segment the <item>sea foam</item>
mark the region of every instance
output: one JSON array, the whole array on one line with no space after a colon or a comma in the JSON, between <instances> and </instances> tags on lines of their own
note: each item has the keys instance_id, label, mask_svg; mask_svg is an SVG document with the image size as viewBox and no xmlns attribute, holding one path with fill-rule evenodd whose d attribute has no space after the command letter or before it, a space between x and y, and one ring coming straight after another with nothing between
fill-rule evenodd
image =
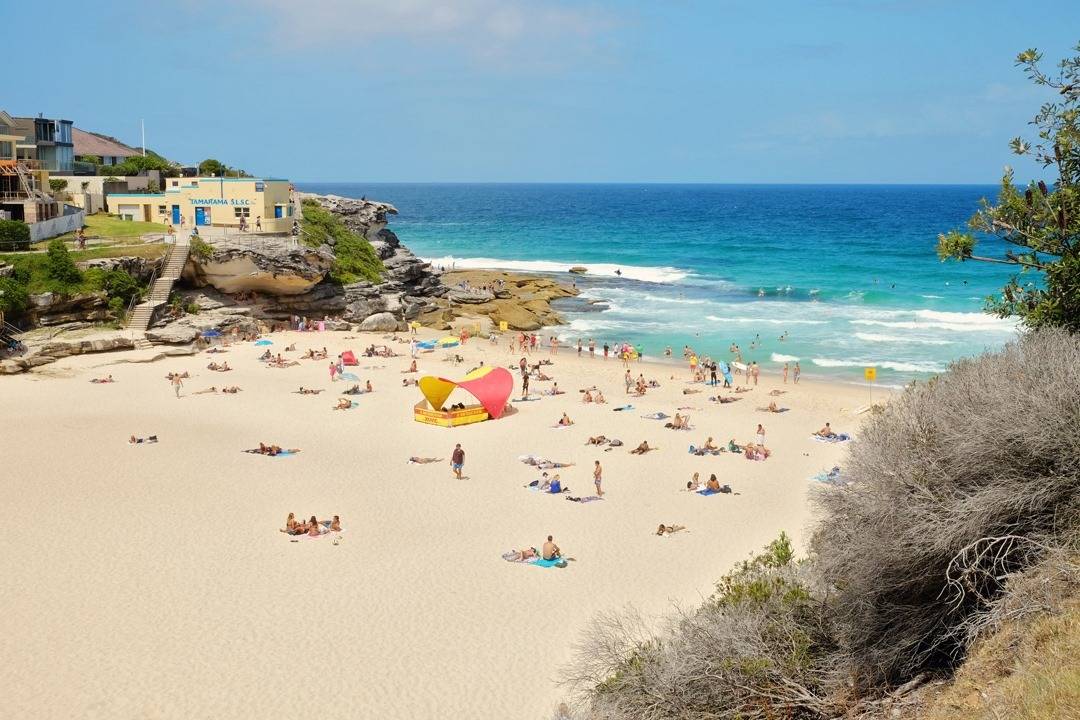
<instances>
[{"instance_id":1,"label":"sea foam","mask_svg":"<svg viewBox=\"0 0 1080 720\"><path fill-rule=\"evenodd\" d=\"M513 260L477 257L473 258L461 258L452 256L421 258L437 266L459 269L486 269L522 272L567 273L571 267L579 266L587 268L587 275L606 277L617 277L655 283L675 283L687 277L688 272L677 268L669 267L656 267L580 262L575 261L559 262L539 260Z\"/></svg>"}]
</instances>

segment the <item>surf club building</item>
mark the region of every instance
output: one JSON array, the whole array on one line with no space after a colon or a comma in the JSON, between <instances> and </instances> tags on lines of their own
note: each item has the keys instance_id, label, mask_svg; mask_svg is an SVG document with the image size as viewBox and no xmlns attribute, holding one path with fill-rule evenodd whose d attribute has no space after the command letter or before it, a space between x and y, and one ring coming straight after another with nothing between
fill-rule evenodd
<instances>
[{"instance_id":1,"label":"surf club building","mask_svg":"<svg viewBox=\"0 0 1080 720\"><path fill-rule=\"evenodd\" d=\"M164 191L157 193L108 193L106 200L109 212L128 220L170 223L176 228L203 227L240 228L242 224L251 230L260 229L265 232L289 232L297 212L292 202L292 188L288 180L270 178L182 177L163 179Z\"/></svg>"}]
</instances>

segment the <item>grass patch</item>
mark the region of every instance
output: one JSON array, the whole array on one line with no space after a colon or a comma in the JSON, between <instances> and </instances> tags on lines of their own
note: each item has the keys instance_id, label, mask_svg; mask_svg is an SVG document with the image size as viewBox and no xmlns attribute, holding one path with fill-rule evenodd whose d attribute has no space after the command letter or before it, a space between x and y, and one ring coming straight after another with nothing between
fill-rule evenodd
<instances>
[{"instance_id":1,"label":"grass patch","mask_svg":"<svg viewBox=\"0 0 1080 720\"><path fill-rule=\"evenodd\" d=\"M380 282L384 267L380 259L367 239L349 230L340 218L324 208L316 201L308 199L303 201L302 208L303 228L302 241L310 247L318 247L323 244L333 244L336 258L330 272L330 278L341 284L348 284L365 280L375 283Z\"/></svg>"},{"instance_id":2,"label":"grass patch","mask_svg":"<svg viewBox=\"0 0 1080 720\"><path fill-rule=\"evenodd\" d=\"M134 221L125 221L117 216L104 213L98 213L85 217L85 229L87 236L97 236L105 238L137 238L145 234L162 233L169 229L167 225L152 222ZM74 241L75 233L71 232L58 236L66 242ZM44 247L48 241L35 244L35 248L39 246Z\"/></svg>"}]
</instances>

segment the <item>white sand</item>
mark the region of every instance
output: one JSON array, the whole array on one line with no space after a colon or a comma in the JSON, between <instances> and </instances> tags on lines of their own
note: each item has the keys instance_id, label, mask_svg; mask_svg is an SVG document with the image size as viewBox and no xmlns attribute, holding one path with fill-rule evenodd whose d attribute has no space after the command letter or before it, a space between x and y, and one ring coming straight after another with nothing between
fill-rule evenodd
<instances>
[{"instance_id":1,"label":"white sand","mask_svg":"<svg viewBox=\"0 0 1080 720\"><path fill-rule=\"evenodd\" d=\"M699 601L731 566L785 530L801 544L810 520L807 477L840 462L844 446L814 443L808 434L829 420L838 431L858 430L852 409L866 403L865 388L804 382L775 400L792 411L779 415L754 412L780 382L771 374L739 403L719 405L705 401L712 389L684 397L685 367L634 366L664 386L632 401L633 412L611 412L624 401L621 363L560 353L549 372L569 394L516 405L517 415L454 430L421 425L411 419L419 390L399 386L409 358L366 359L353 372L376 386L351 412L330 411L345 383L330 384L325 360L287 369L266 369L249 343L214 357L203 354L145 364L115 363L154 352L72 357L29 375L0 378L7 427L0 453L0 500L8 527L0 536L0 690L4 717L67 718L139 718L312 716L545 718L564 693L554 682L593 614L630 603L650 614ZM606 500L583 505L522 489L538 472L515 459L527 452L578 465L560 472L572 494L592 495L591 462L602 460ZM692 457L686 449L712 435L718 443L752 440L757 422L764 422L773 458L755 463L738 456ZM337 546L330 536L293 543L278 530L291 510L304 517L340 515L345 529ZM443 352L421 358L420 372L458 378L479 359L506 364L520 356L475 340L461 351L469 360L459 368L440 360ZM574 561L561 570L507 563L499 556L508 549L540 544L549 532ZM273 335L275 352L289 343L358 351L379 339L293 333ZM682 490L693 471L716 474L739 494L702 497ZM692 432L674 432L640 415L692 404ZM271 458L241 453L261 441L303 449L297 457ZM466 449L466 481L453 480L447 461L456 441ZM583 445L588 434L621 438L627 446L607 453ZM583 407L577 389L597 383L610 404ZM170 369L192 372L180 401L163 377ZM652 534L659 522L685 524L691 531L663 539ZM190 395L195 390L228 384L242 386L240 395ZM643 439L661 449L642 458L627 453ZM437 465L407 465L410 454L446 458ZM129 446L132 434L160 436L157 445ZM550 429L565 409L577 423L568 430ZM234 373L206 371L209 360L228 360ZM329 389L316 397L289 393L301 385ZM118 383L92 386L88 378L109 373ZM533 381L534 392L551 384Z\"/></svg>"}]
</instances>

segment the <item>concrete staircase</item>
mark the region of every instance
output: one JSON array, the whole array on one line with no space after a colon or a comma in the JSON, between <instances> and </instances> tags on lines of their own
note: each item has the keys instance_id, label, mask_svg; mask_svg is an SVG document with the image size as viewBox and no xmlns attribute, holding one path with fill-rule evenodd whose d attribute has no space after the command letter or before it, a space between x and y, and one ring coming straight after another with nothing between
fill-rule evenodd
<instances>
[{"instance_id":1,"label":"concrete staircase","mask_svg":"<svg viewBox=\"0 0 1080 720\"><path fill-rule=\"evenodd\" d=\"M152 282L148 296L145 301L135 306L127 322L127 329L144 334L142 338L136 339L136 348L151 348L151 343L145 338L145 333L156 309L167 302L174 283L180 276L187 261L190 249L190 242L187 236L177 235L175 241L167 255L160 274Z\"/></svg>"}]
</instances>

